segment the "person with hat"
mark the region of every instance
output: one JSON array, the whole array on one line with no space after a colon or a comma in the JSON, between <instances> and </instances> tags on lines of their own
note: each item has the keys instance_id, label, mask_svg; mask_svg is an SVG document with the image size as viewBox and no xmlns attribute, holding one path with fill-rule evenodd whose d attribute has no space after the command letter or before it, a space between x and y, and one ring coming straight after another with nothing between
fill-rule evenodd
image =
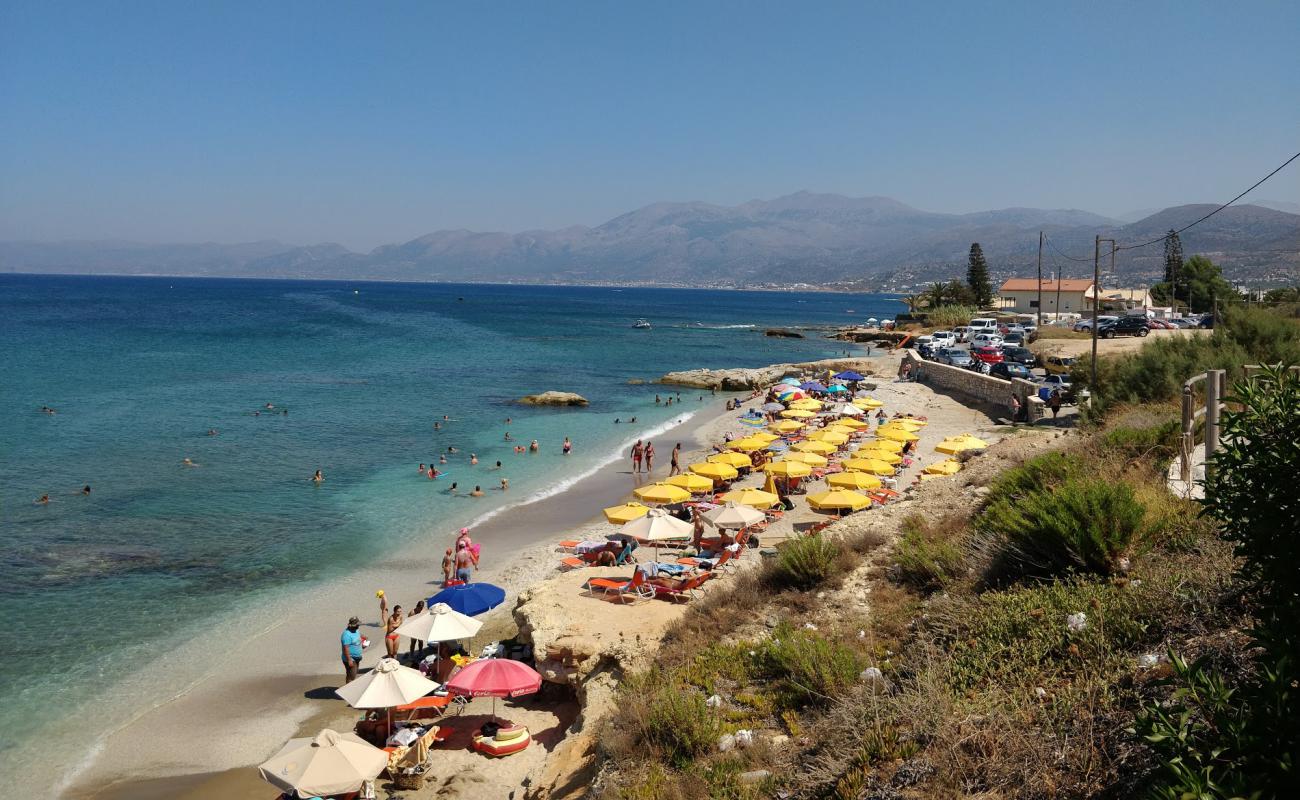
<instances>
[{"instance_id":1,"label":"person with hat","mask_svg":"<svg viewBox=\"0 0 1300 800\"><path fill-rule=\"evenodd\" d=\"M363 638L359 632L360 621L358 617L352 616L341 636L341 652L343 664L345 671L345 683L349 683L356 679L363 654Z\"/></svg>"}]
</instances>

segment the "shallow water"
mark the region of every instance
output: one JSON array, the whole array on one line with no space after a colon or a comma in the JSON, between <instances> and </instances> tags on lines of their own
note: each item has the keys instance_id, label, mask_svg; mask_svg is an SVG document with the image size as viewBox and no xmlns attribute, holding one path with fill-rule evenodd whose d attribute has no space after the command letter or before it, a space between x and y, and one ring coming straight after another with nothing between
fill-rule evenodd
<instances>
[{"instance_id":1,"label":"shallow water","mask_svg":"<svg viewBox=\"0 0 1300 800\"><path fill-rule=\"evenodd\" d=\"M558 491L600 463L627 439L701 408L698 392L672 408L654 404L667 387L628 384L673 370L705 366L748 366L836 355L837 341L763 337L762 326L826 325L897 314L903 305L887 296L607 288L8 276L0 278L0 608L10 623L10 646L0 678L0 776L17 768L4 754L59 717L76 713L125 672L257 597L328 577L526 499ZM527 408L514 402L520 395L551 389L580 392L592 402L586 409ZM434 462L451 447L445 476L433 482L416 474L416 464ZM464 490L481 483L489 496L479 501L445 492L454 480ZM541 452L515 456L505 431L521 444L537 438ZM491 489L503 475L511 480L509 495ZM575 443L573 456L559 454L565 435ZM641 316L655 325L649 332L630 327ZM308 480L317 468L327 479L319 486ZM439 432L432 425L445 414L452 419ZM49 506L31 502L48 492Z\"/></svg>"}]
</instances>

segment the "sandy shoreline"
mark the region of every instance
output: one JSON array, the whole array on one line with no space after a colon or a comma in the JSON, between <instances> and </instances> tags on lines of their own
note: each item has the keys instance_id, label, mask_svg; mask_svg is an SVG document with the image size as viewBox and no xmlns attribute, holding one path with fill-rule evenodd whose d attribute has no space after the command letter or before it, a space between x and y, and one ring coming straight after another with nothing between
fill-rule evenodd
<instances>
[{"instance_id":1,"label":"sandy shoreline","mask_svg":"<svg viewBox=\"0 0 1300 800\"><path fill-rule=\"evenodd\" d=\"M332 695L343 679L334 644L346 618L355 613L363 619L363 633L375 642L362 661L367 669L381 658L382 644L374 588L383 587L391 600L407 607L437 590L442 550L454 537L454 530L436 532L429 542L408 546L329 583L276 599L273 617L281 621L259 631L247 631L232 619L206 637L231 643L215 649L210 641L187 642L167 660L205 659L207 674L174 697L145 710L106 737L92 761L61 788L65 797L184 797L217 779L226 792L247 773L255 785L265 786L247 766L260 762L303 728L318 728L357 714ZM609 532L598 509L625 501L634 487L666 477L672 444L682 442L684 464L697 460L728 429L741 430L722 405L730 394L718 394L704 409L682 408L693 416L656 437L658 456L653 477L633 475L626 459L606 466L552 495L504 510L474 527L475 538L484 546L483 570L475 577L507 589L507 602L485 618L491 626L493 617L507 621L519 591L555 573L559 558L554 543L587 530Z\"/></svg>"}]
</instances>

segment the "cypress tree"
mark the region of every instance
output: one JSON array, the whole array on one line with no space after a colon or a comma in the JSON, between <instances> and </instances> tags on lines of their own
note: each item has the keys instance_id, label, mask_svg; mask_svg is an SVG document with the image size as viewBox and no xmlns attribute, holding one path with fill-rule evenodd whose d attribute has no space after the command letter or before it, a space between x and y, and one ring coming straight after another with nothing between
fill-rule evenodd
<instances>
[{"instance_id":1,"label":"cypress tree","mask_svg":"<svg viewBox=\"0 0 1300 800\"><path fill-rule=\"evenodd\" d=\"M968 265L967 282L974 296L976 304L982 308L990 306L993 300L993 293L987 265L979 243L972 243L969 254Z\"/></svg>"},{"instance_id":2,"label":"cypress tree","mask_svg":"<svg viewBox=\"0 0 1300 800\"><path fill-rule=\"evenodd\" d=\"M1181 243L1177 233L1171 229L1168 234L1164 244L1164 257L1165 263L1164 282L1169 284L1171 297L1176 301L1178 284L1184 265L1183 253Z\"/></svg>"}]
</instances>

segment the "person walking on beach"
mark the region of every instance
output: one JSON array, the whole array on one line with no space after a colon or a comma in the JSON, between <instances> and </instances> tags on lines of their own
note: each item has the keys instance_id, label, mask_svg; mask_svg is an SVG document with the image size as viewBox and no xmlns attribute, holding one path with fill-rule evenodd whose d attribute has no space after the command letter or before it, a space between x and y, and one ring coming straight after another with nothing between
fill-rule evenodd
<instances>
[{"instance_id":1,"label":"person walking on beach","mask_svg":"<svg viewBox=\"0 0 1300 800\"><path fill-rule=\"evenodd\" d=\"M447 548L442 562L443 582L444 589L448 585L452 578L454 569L455 559L452 548Z\"/></svg>"},{"instance_id":2,"label":"person walking on beach","mask_svg":"<svg viewBox=\"0 0 1300 800\"><path fill-rule=\"evenodd\" d=\"M356 679L363 652L362 645L362 638L359 632L360 621L358 617L354 616L348 620L347 625L340 638L342 660L345 671L345 683L349 683Z\"/></svg>"},{"instance_id":3,"label":"person walking on beach","mask_svg":"<svg viewBox=\"0 0 1300 800\"><path fill-rule=\"evenodd\" d=\"M387 619L386 624L386 629L385 644L388 658L398 659L398 652L399 636L396 631L403 621L402 607L399 605L395 605L391 614Z\"/></svg>"},{"instance_id":4,"label":"person walking on beach","mask_svg":"<svg viewBox=\"0 0 1300 800\"><path fill-rule=\"evenodd\" d=\"M1053 389L1048 400L1048 406L1052 412L1053 416L1053 421L1055 422L1058 416L1062 403L1060 389Z\"/></svg>"},{"instance_id":5,"label":"person walking on beach","mask_svg":"<svg viewBox=\"0 0 1300 800\"><path fill-rule=\"evenodd\" d=\"M637 440L634 444L631 451L631 456L633 464L633 469L634 473L641 473L641 463L643 455L643 446L641 440Z\"/></svg>"},{"instance_id":6,"label":"person walking on beach","mask_svg":"<svg viewBox=\"0 0 1300 800\"><path fill-rule=\"evenodd\" d=\"M647 474L653 471L654 448L652 442L647 441L644 452L644 457Z\"/></svg>"},{"instance_id":7,"label":"person walking on beach","mask_svg":"<svg viewBox=\"0 0 1300 800\"><path fill-rule=\"evenodd\" d=\"M1011 423L1014 425L1019 421L1020 417L1021 404L1017 395L1013 393L1010 397L1008 406L1010 415Z\"/></svg>"},{"instance_id":8,"label":"person walking on beach","mask_svg":"<svg viewBox=\"0 0 1300 800\"><path fill-rule=\"evenodd\" d=\"M680 474L680 468L679 461L681 444L677 443L671 452L670 457L670 477L676 475Z\"/></svg>"},{"instance_id":9,"label":"person walking on beach","mask_svg":"<svg viewBox=\"0 0 1300 800\"><path fill-rule=\"evenodd\" d=\"M471 579L474 562L468 546L462 542L459 546L456 555L456 578L462 582L468 584Z\"/></svg>"},{"instance_id":10,"label":"person walking on beach","mask_svg":"<svg viewBox=\"0 0 1300 800\"><path fill-rule=\"evenodd\" d=\"M381 589L376 591L376 596L379 600L380 608L380 624L383 624L387 620L389 613L385 591Z\"/></svg>"}]
</instances>

